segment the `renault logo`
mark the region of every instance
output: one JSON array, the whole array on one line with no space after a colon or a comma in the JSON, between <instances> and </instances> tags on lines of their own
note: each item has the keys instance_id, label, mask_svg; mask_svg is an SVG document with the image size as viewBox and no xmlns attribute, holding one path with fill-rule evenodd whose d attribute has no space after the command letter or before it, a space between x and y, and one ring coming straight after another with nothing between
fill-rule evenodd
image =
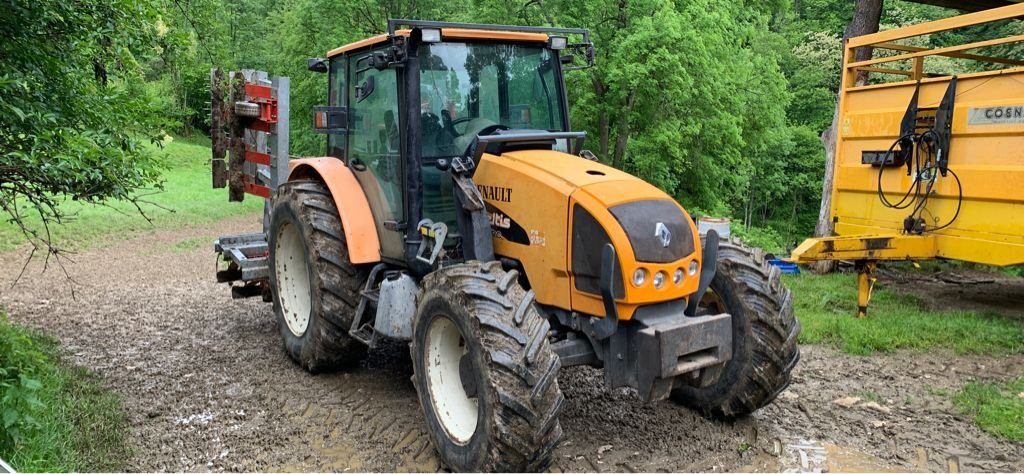
<instances>
[{"instance_id":1,"label":"renault logo","mask_svg":"<svg viewBox=\"0 0 1024 474\"><path fill-rule=\"evenodd\" d=\"M671 241L672 235L670 231L665 224L661 222L657 222L655 229L655 235L660 241L663 247L666 248L668 247Z\"/></svg>"}]
</instances>

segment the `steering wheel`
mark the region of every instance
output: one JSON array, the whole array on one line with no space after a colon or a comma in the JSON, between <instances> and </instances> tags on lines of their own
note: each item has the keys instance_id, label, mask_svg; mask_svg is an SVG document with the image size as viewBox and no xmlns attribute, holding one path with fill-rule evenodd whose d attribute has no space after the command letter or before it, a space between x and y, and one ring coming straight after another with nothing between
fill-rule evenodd
<instances>
[{"instance_id":1,"label":"steering wheel","mask_svg":"<svg viewBox=\"0 0 1024 474\"><path fill-rule=\"evenodd\" d=\"M453 120L449 120L447 125L450 130L454 132L456 136L460 135L464 135L466 131L458 131L455 127L459 125L465 124L477 117L470 117L462 117Z\"/></svg>"}]
</instances>

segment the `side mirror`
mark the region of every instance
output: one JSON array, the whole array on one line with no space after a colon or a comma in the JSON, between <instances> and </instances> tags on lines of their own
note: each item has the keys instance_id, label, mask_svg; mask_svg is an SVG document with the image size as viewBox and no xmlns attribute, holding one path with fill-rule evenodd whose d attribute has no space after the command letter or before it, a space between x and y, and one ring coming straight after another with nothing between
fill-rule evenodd
<instances>
[{"instance_id":1,"label":"side mirror","mask_svg":"<svg viewBox=\"0 0 1024 474\"><path fill-rule=\"evenodd\" d=\"M327 73L328 69L327 60L322 58L309 58L307 61L307 68L309 71L321 73Z\"/></svg>"}]
</instances>

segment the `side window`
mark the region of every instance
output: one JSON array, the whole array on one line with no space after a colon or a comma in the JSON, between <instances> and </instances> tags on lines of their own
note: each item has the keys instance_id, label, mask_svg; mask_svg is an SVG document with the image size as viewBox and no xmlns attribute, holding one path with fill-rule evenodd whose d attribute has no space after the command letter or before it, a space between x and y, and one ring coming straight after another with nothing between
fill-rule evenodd
<instances>
[{"instance_id":1,"label":"side window","mask_svg":"<svg viewBox=\"0 0 1024 474\"><path fill-rule=\"evenodd\" d=\"M350 120L348 155L350 166L356 170L374 210L382 215L378 216L379 221L388 220L401 221L403 217L403 192L404 186L402 170L397 81L395 69L376 70L372 68L356 73L365 62L358 62L359 55L353 57L349 75L348 93Z\"/></svg>"},{"instance_id":2,"label":"side window","mask_svg":"<svg viewBox=\"0 0 1024 474\"><path fill-rule=\"evenodd\" d=\"M341 106L346 105L346 94L347 74L346 67L348 60L347 56L336 56L330 60L329 81L329 100L328 104L331 106ZM345 154L347 137L345 134L328 134L328 155L343 159L347 158Z\"/></svg>"}]
</instances>

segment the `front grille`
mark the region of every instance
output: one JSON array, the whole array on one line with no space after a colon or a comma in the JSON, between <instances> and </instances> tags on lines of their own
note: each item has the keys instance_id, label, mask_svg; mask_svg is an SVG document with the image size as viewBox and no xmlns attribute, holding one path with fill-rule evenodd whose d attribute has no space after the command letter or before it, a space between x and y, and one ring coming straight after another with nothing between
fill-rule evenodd
<instances>
[{"instance_id":1,"label":"front grille","mask_svg":"<svg viewBox=\"0 0 1024 474\"><path fill-rule=\"evenodd\" d=\"M694 251L693 233L688 218L675 202L668 200L643 200L618 205L608 209L618 221L626 233L636 259L641 262L656 263L670 263L683 258ZM660 224L664 226L663 234L666 230L669 237L668 245L664 245L663 235L659 235Z\"/></svg>"}]
</instances>

